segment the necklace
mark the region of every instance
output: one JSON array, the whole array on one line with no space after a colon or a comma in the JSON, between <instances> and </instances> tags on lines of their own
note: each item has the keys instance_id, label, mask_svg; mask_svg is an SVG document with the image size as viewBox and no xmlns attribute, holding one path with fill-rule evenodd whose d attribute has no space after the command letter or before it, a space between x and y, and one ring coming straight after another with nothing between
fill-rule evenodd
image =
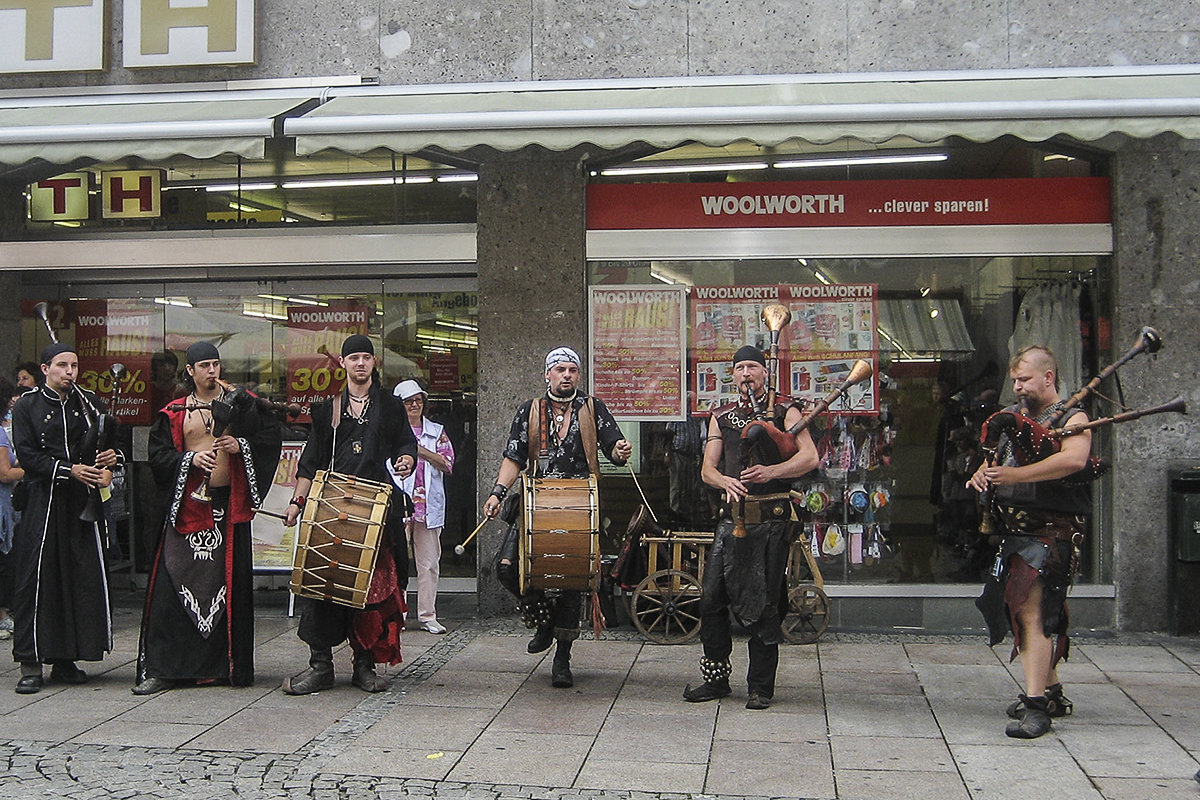
<instances>
[{"instance_id":1,"label":"necklace","mask_svg":"<svg viewBox=\"0 0 1200 800\"><path fill-rule=\"evenodd\" d=\"M565 414L578 393L576 389L570 397L562 398L547 392L547 396L550 402L554 415L554 419L556 423L561 424L565 418Z\"/></svg>"},{"instance_id":2,"label":"necklace","mask_svg":"<svg viewBox=\"0 0 1200 800\"><path fill-rule=\"evenodd\" d=\"M351 405L345 409L345 413L361 425L366 424L367 420L367 411L370 405L370 394L359 396L354 395L347 392ZM360 404L356 411L353 404Z\"/></svg>"},{"instance_id":3,"label":"necklace","mask_svg":"<svg viewBox=\"0 0 1200 800\"><path fill-rule=\"evenodd\" d=\"M193 402L186 407L189 414L194 410L200 416L206 435L211 435L213 428L213 421L210 403L202 403L194 391L191 395ZM209 409L209 413L206 418L203 411Z\"/></svg>"}]
</instances>

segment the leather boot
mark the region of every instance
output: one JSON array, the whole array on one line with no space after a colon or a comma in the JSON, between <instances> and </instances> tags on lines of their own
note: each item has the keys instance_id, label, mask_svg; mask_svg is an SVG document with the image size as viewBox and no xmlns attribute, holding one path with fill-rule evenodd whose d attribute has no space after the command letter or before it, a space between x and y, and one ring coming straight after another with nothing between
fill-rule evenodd
<instances>
[{"instance_id":1,"label":"leather boot","mask_svg":"<svg viewBox=\"0 0 1200 800\"><path fill-rule=\"evenodd\" d=\"M1048 714L1053 719L1073 714L1073 702L1065 696L1061 683L1057 683L1045 689L1045 696L1048 702ZM1019 694L1018 700L1009 705L1006 710L1007 716L1012 719L1020 719L1024 711L1025 694Z\"/></svg>"},{"instance_id":2,"label":"leather boot","mask_svg":"<svg viewBox=\"0 0 1200 800\"><path fill-rule=\"evenodd\" d=\"M570 665L571 640L564 640L558 642L552 665L552 686L556 688L569 688L573 686L573 676Z\"/></svg>"},{"instance_id":3,"label":"leather boot","mask_svg":"<svg viewBox=\"0 0 1200 800\"><path fill-rule=\"evenodd\" d=\"M1049 702L1046 697L1026 697L1024 702L1025 710L1020 720L1008 723L1005 733L1011 738L1030 739L1038 738L1051 730L1051 721L1049 713Z\"/></svg>"},{"instance_id":4,"label":"leather boot","mask_svg":"<svg viewBox=\"0 0 1200 800\"><path fill-rule=\"evenodd\" d=\"M282 686L284 692L291 695L302 695L311 694L326 689L332 688L334 684L334 674L332 648L322 648L310 647L309 669L289 678L284 679Z\"/></svg>"},{"instance_id":5,"label":"leather boot","mask_svg":"<svg viewBox=\"0 0 1200 800\"><path fill-rule=\"evenodd\" d=\"M531 654L540 653L549 649L554 640L553 634L554 630L553 623L549 623L540 626L536 629L534 634L527 646L527 652Z\"/></svg>"},{"instance_id":6,"label":"leather boot","mask_svg":"<svg viewBox=\"0 0 1200 800\"><path fill-rule=\"evenodd\" d=\"M374 693L385 691L388 687L387 681L375 673L375 663L370 653L355 653L352 681L353 685L367 692Z\"/></svg>"}]
</instances>

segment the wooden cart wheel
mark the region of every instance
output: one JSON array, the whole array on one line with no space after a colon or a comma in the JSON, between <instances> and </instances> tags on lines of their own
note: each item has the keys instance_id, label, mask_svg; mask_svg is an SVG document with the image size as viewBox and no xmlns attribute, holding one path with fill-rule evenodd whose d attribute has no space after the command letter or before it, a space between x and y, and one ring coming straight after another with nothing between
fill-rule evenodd
<instances>
[{"instance_id":1,"label":"wooden cart wheel","mask_svg":"<svg viewBox=\"0 0 1200 800\"><path fill-rule=\"evenodd\" d=\"M788 596L788 611L783 621L782 630L785 637L790 642L802 644L814 643L826 629L828 622L829 602L828 597L822 589L813 584L802 584L791 589Z\"/></svg>"},{"instance_id":2,"label":"wooden cart wheel","mask_svg":"<svg viewBox=\"0 0 1200 800\"><path fill-rule=\"evenodd\" d=\"M631 616L637 629L648 639L659 644L680 644L692 640L699 632L701 622L700 609L701 585L695 577L683 571L672 569L663 569L649 575L635 588L630 601Z\"/></svg>"}]
</instances>

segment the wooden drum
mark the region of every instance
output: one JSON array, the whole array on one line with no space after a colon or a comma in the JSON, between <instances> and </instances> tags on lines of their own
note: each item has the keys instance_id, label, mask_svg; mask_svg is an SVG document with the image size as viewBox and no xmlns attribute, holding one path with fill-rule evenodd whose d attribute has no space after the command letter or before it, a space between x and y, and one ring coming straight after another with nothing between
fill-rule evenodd
<instances>
[{"instance_id":1,"label":"wooden drum","mask_svg":"<svg viewBox=\"0 0 1200 800\"><path fill-rule=\"evenodd\" d=\"M298 526L298 533L290 589L295 595L329 601L359 609L365 607L388 511L392 486L334 472L318 471L315 477Z\"/></svg>"},{"instance_id":2,"label":"wooden drum","mask_svg":"<svg viewBox=\"0 0 1200 800\"><path fill-rule=\"evenodd\" d=\"M521 590L540 589L590 590L596 588L599 568L599 516L597 484L594 476L580 479L550 478L530 478L526 475L523 479L523 507L520 542L519 573Z\"/></svg>"}]
</instances>

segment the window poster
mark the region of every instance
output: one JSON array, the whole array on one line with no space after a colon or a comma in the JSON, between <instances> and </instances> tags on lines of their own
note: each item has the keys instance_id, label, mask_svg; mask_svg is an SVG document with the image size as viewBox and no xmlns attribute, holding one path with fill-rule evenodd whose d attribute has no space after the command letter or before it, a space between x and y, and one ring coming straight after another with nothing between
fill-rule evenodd
<instances>
[{"instance_id":1,"label":"window poster","mask_svg":"<svg viewBox=\"0 0 1200 800\"><path fill-rule=\"evenodd\" d=\"M293 565L297 526L285 527L280 517L263 514L256 516L252 529L253 564L255 572L290 572ZM262 504L263 509L278 515L286 514L295 487L298 461L304 446L304 442L285 442L282 447L281 454L271 486Z\"/></svg>"},{"instance_id":2,"label":"window poster","mask_svg":"<svg viewBox=\"0 0 1200 800\"><path fill-rule=\"evenodd\" d=\"M779 358L775 380L779 392L809 402L824 398L841 386L856 360L865 359L877 367L877 286L873 284L738 286L699 286L691 288L689 317L692 323L691 364L691 411L698 414L737 400L738 390L733 382L731 360L737 349L746 344L756 346L769 356L773 336L777 334ZM873 414L878 412L877 377L853 387L830 408L841 413ZM761 316L764 306L780 304L789 309L790 319L780 330L772 332Z\"/></svg>"},{"instance_id":3,"label":"window poster","mask_svg":"<svg viewBox=\"0 0 1200 800\"><path fill-rule=\"evenodd\" d=\"M310 411L312 404L333 397L345 387L345 371L340 364L341 347L346 337L352 334L366 334L371 307L352 300L318 306L302 305L288 307L286 349L287 373L287 403L300 405L301 413L295 422L311 422Z\"/></svg>"},{"instance_id":4,"label":"window poster","mask_svg":"<svg viewBox=\"0 0 1200 800\"><path fill-rule=\"evenodd\" d=\"M686 296L684 286L649 286L593 286L589 297L590 343L591 364L588 377L592 392L604 401L617 419L632 421L680 421L686 417Z\"/></svg>"},{"instance_id":5,"label":"window poster","mask_svg":"<svg viewBox=\"0 0 1200 800\"><path fill-rule=\"evenodd\" d=\"M79 362L79 385L96 393L116 420L125 425L150 425L154 415L162 407L152 408L154 398L150 388L153 323L158 318L153 306L141 300L99 300L75 300L75 344Z\"/></svg>"}]
</instances>

